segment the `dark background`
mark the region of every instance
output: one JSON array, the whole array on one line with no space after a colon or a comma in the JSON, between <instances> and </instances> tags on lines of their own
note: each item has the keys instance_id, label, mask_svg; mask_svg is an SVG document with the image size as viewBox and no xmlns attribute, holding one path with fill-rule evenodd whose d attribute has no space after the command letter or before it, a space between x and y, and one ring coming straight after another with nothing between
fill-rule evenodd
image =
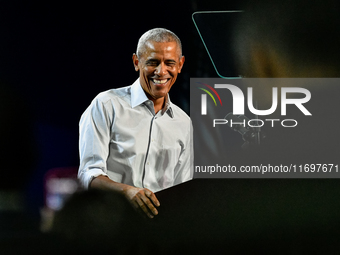
<instances>
[{"instance_id":1,"label":"dark background","mask_svg":"<svg viewBox=\"0 0 340 255\"><path fill-rule=\"evenodd\" d=\"M131 85L139 75L133 70L132 55L135 51L138 39L146 31L155 27L164 27L176 33L182 41L186 61L183 70L171 92L171 100L189 114L189 87L190 77L217 77L190 16L196 11L233 10L239 8L240 1L206 1L200 0L163 2L159 1L89 2L75 3L63 1L13 1L0 1L0 83L5 92L0 99L11 102L6 110L14 120L15 129L2 133L4 148L9 143L12 149L11 168L6 170L18 175L25 167L25 162L34 162L26 168L33 168L26 194L32 211L37 212L44 202L43 193L43 175L51 168L73 166L77 167L79 163L78 148L78 123L81 115L91 101L99 92L113 88ZM20 161L20 171L16 171L14 166ZM22 106L16 109L17 104Z\"/></svg>"}]
</instances>

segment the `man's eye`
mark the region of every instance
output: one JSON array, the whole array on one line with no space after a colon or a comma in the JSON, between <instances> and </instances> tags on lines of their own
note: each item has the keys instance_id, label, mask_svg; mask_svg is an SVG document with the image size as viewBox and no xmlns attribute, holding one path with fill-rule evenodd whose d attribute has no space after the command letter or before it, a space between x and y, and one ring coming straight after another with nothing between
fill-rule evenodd
<instances>
[{"instance_id":1,"label":"man's eye","mask_svg":"<svg viewBox=\"0 0 340 255\"><path fill-rule=\"evenodd\" d=\"M157 62L155 61L148 61L146 64L150 66L156 66L157 64Z\"/></svg>"}]
</instances>

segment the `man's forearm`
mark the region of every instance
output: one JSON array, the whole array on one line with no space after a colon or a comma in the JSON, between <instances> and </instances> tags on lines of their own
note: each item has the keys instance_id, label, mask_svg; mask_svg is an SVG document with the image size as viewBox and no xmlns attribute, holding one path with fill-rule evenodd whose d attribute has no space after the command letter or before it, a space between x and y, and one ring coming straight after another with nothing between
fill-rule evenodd
<instances>
[{"instance_id":1,"label":"man's forearm","mask_svg":"<svg viewBox=\"0 0 340 255\"><path fill-rule=\"evenodd\" d=\"M153 192L147 189L143 188L139 188L125 184L120 183L113 181L106 176L100 175L92 180L90 184L90 188L96 188L116 191L124 195L132 204L136 208L141 208L148 217L152 218L159 213L155 207L161 206L158 200Z\"/></svg>"},{"instance_id":2,"label":"man's forearm","mask_svg":"<svg viewBox=\"0 0 340 255\"><path fill-rule=\"evenodd\" d=\"M102 175L95 177L91 182L89 186L90 188L94 188L110 190L116 191L124 194L129 185L124 184L113 181L106 176Z\"/></svg>"}]
</instances>

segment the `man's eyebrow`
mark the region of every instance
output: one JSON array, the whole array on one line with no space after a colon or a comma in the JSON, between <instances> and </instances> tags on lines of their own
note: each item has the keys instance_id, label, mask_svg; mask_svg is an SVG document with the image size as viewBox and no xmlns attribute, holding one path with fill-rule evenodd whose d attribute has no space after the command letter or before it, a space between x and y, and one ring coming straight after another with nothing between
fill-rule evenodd
<instances>
[{"instance_id":1,"label":"man's eyebrow","mask_svg":"<svg viewBox=\"0 0 340 255\"><path fill-rule=\"evenodd\" d=\"M157 62L160 60L152 58L151 59L147 59L146 62L147 63L153 62ZM177 63L177 61L173 59L166 59L165 62Z\"/></svg>"},{"instance_id":2,"label":"man's eyebrow","mask_svg":"<svg viewBox=\"0 0 340 255\"><path fill-rule=\"evenodd\" d=\"M157 62L159 60L155 59L147 59L146 62Z\"/></svg>"},{"instance_id":3,"label":"man's eyebrow","mask_svg":"<svg viewBox=\"0 0 340 255\"><path fill-rule=\"evenodd\" d=\"M177 61L173 59L164 60L167 62L172 62L176 63Z\"/></svg>"}]
</instances>

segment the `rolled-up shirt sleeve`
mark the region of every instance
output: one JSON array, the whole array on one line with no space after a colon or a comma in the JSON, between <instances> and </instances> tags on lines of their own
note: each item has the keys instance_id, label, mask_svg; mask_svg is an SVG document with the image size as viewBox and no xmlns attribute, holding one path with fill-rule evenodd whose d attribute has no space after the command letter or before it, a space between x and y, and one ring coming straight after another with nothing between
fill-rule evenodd
<instances>
[{"instance_id":1,"label":"rolled-up shirt sleeve","mask_svg":"<svg viewBox=\"0 0 340 255\"><path fill-rule=\"evenodd\" d=\"M110 133L114 117L114 111L111 103L107 102L102 102L99 97L96 97L91 104L86 110L81 117L79 125L79 143L80 165L78 173L78 177L84 188L88 188L93 178L102 175L107 176L107 158L109 154ZM106 108L106 104L110 106Z\"/></svg>"}]
</instances>

